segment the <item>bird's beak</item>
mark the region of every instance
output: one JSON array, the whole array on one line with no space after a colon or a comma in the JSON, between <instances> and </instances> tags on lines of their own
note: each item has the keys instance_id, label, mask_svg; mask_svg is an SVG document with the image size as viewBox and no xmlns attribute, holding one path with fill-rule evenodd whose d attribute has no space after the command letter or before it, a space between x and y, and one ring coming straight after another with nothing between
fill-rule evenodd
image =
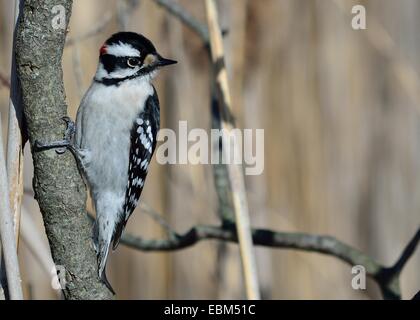
<instances>
[{"instance_id":1,"label":"bird's beak","mask_svg":"<svg viewBox=\"0 0 420 320\"><path fill-rule=\"evenodd\" d=\"M161 67L169 65L176 64L177 62L177 61L169 59L164 58L158 54L157 55L157 60L156 65L159 67Z\"/></svg>"}]
</instances>

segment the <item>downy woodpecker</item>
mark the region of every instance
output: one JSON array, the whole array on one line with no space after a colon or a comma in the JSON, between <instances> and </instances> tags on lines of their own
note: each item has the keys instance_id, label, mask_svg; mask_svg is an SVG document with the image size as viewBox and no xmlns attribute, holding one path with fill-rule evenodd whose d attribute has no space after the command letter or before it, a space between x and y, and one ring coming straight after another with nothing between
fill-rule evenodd
<instances>
[{"instance_id":1,"label":"downy woodpecker","mask_svg":"<svg viewBox=\"0 0 420 320\"><path fill-rule=\"evenodd\" d=\"M114 292L106 277L106 264L111 244L113 249L117 247L127 221L137 205L144 185L150 163L156 144L156 138L160 123L160 113L158 97L155 89L151 82L160 67L177 63L159 55L151 41L141 35L131 32L120 32L111 36L100 49L99 62L95 76L90 87L84 96L77 113L74 142L69 142L70 138L56 144L38 144L38 148L69 147L77 157L78 163L90 189L96 212L96 219L93 230L93 236L98 262L100 277L112 292Z\"/></svg>"}]
</instances>

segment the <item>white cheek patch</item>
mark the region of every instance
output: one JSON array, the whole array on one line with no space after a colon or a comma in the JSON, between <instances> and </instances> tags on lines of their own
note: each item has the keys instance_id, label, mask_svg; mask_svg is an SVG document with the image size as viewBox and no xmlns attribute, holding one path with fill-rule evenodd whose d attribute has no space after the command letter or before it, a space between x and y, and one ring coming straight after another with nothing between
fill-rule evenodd
<instances>
[{"instance_id":1,"label":"white cheek patch","mask_svg":"<svg viewBox=\"0 0 420 320\"><path fill-rule=\"evenodd\" d=\"M117 44L107 45L106 48L106 53L118 57L140 57L140 52L129 44L120 42Z\"/></svg>"}]
</instances>

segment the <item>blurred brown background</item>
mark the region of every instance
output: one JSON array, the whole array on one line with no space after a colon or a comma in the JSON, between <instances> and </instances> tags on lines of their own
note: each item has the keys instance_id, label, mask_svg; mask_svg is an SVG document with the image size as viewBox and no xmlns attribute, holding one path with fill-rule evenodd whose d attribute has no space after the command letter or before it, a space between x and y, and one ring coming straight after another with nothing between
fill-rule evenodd
<instances>
[{"instance_id":1,"label":"blurred brown background","mask_svg":"<svg viewBox=\"0 0 420 320\"><path fill-rule=\"evenodd\" d=\"M265 128L265 168L264 175L246 178L253 226L290 231L300 231L331 235L362 250L386 265L393 263L420 224L420 58L420 2L416 0L219 0L222 27L230 31L225 38L228 71L233 92L234 109L242 128ZM64 76L70 115L74 118L80 100L95 73L99 47L111 33L124 29L142 33L152 40L162 55L179 60L177 66L161 72L155 82L161 102L163 127L178 129L178 120L187 120L189 128L210 128L209 103L209 67L206 52L199 38L151 0L129 1L103 0L75 0L68 38L73 39L99 27L99 32L75 45L66 47L63 58ZM168 253L144 253L121 246L111 257L108 270L110 280L121 299L165 299L244 298L238 246L207 241L185 250ZM376 284L369 280L366 292L352 290L350 267L337 259L317 254L257 247L259 276L263 299L352 299L381 298ZM153 162L142 200L161 214L180 232L188 230L194 224L218 222L216 202L211 167L198 165L163 166ZM20 242L19 253L26 298L56 300L57 294L51 287L51 273L33 256L23 238ZM10 72L13 0L0 0L0 73L7 76ZM45 245L46 240L38 207L32 196L31 183L32 175L30 150L26 147L24 207L32 221L23 216L22 226L35 223ZM164 238L164 232L149 216L137 209L126 231L149 238ZM420 253L416 252L404 270L401 283L403 298L411 298L420 288ZM355 31L351 28L351 7L363 3L367 9L367 30ZM205 8L202 0L178 0L181 5L205 23ZM8 88L0 86L0 105L4 137L7 122ZM139 4L128 15L123 12L134 2Z\"/></svg>"}]
</instances>

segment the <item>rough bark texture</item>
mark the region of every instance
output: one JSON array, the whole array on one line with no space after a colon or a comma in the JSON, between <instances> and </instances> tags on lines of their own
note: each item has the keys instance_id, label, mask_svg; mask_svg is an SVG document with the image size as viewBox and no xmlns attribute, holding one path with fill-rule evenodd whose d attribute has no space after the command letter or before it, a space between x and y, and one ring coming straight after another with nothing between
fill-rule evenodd
<instances>
[{"instance_id":1,"label":"rough bark texture","mask_svg":"<svg viewBox=\"0 0 420 320\"><path fill-rule=\"evenodd\" d=\"M32 148L34 169L33 188L43 216L45 227L55 265L65 266L67 283L63 291L66 299L111 299L112 295L99 279L97 275L97 264L91 237L91 227L85 212L86 189L74 159L70 152L60 155L53 150L34 152ZM16 46L17 72L21 83L24 113L27 121L29 138L32 147L36 141L52 141L62 139L65 131L65 123L62 119L67 113L62 75L61 61L67 29L53 29L52 20L58 14L51 11L55 5L62 5L65 9L67 25L71 14L72 0L25 0L18 23Z\"/></svg>"}]
</instances>

